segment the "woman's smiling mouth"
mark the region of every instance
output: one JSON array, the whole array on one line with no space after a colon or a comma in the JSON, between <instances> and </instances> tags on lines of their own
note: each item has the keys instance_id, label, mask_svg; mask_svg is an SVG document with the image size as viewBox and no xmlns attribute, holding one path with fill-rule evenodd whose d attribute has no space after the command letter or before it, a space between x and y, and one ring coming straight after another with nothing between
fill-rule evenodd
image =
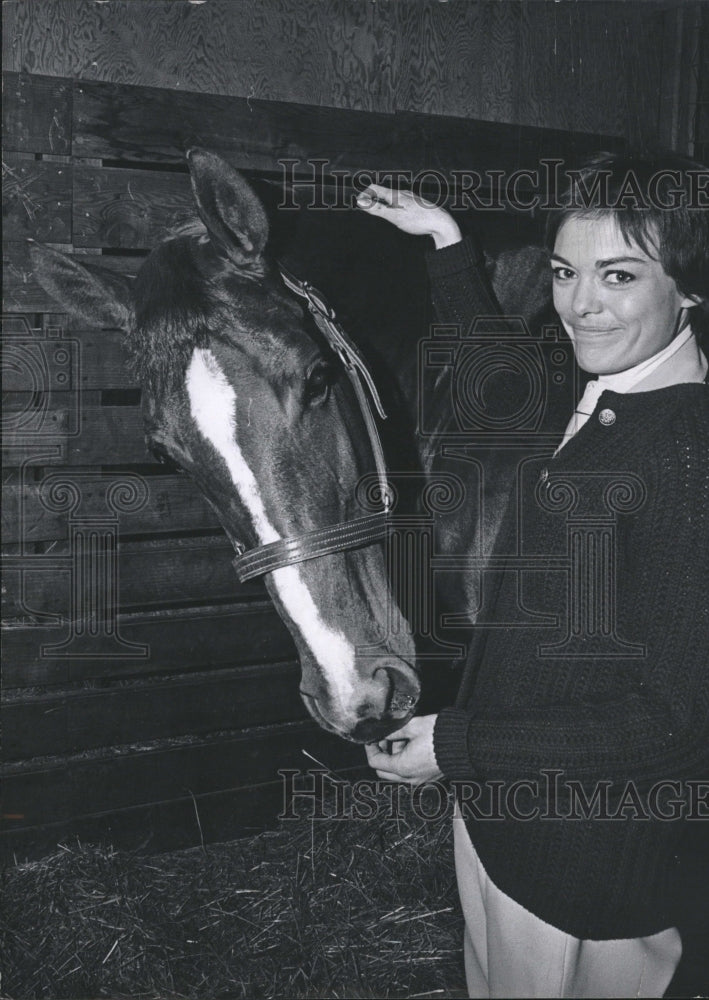
<instances>
[{"instance_id":1,"label":"woman's smiling mouth","mask_svg":"<svg viewBox=\"0 0 709 1000\"><path fill-rule=\"evenodd\" d=\"M599 328L572 326L569 332L571 337L572 341L585 344L590 343L597 343L607 337L616 337L623 332L621 327Z\"/></svg>"},{"instance_id":2,"label":"woman's smiling mouth","mask_svg":"<svg viewBox=\"0 0 709 1000\"><path fill-rule=\"evenodd\" d=\"M600 334L616 332L621 328L619 327L604 328L572 325L573 333L581 333Z\"/></svg>"}]
</instances>

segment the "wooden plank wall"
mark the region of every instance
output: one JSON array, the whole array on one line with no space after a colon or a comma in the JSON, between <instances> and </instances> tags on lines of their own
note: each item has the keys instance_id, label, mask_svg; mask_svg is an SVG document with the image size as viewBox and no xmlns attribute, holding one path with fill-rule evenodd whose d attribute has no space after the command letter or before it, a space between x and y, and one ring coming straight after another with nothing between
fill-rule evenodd
<instances>
[{"instance_id":1,"label":"wooden plank wall","mask_svg":"<svg viewBox=\"0 0 709 1000\"><path fill-rule=\"evenodd\" d=\"M658 104L668 89L662 55L673 36L678 4L648 0L595 0L591 3L512 2L493 0L421 0L371 3L364 0L214 0L199 4L181 0L110 0L36 0L4 3L4 68L34 73L385 113L404 111L448 115L513 124L610 134L632 139L657 138Z\"/></svg>"}]
</instances>

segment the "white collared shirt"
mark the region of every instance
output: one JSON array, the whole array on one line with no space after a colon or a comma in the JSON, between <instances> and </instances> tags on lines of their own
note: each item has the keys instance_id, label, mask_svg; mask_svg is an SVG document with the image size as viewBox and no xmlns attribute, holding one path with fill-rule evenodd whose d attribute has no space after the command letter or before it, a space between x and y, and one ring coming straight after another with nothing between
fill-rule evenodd
<instances>
[{"instance_id":1,"label":"white collared shirt","mask_svg":"<svg viewBox=\"0 0 709 1000\"><path fill-rule=\"evenodd\" d=\"M687 325L667 346L653 356L622 372L599 376L588 383L583 395L572 416L555 454L575 435L591 416L602 393L606 390L622 393L646 391L686 382L704 382L709 366L691 327Z\"/></svg>"}]
</instances>

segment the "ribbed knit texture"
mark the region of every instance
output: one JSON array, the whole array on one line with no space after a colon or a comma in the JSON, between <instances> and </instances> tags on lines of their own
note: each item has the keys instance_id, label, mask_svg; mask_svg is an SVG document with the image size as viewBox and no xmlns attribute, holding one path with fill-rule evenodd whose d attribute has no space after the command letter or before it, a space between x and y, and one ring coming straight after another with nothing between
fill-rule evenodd
<instances>
[{"instance_id":1,"label":"ribbed knit texture","mask_svg":"<svg viewBox=\"0 0 709 1000\"><path fill-rule=\"evenodd\" d=\"M458 323L466 329L477 315L494 315L500 312L500 307L486 274L484 256L469 236L460 242L427 254L426 263L431 285L433 308L442 323Z\"/></svg>"},{"instance_id":2,"label":"ribbed knit texture","mask_svg":"<svg viewBox=\"0 0 709 1000\"><path fill-rule=\"evenodd\" d=\"M485 797L484 782L500 782L503 792L521 778L544 784L544 769L561 771L561 782L580 781L589 798L598 782L609 782L608 801L611 815L629 781L647 810L647 793L658 781L709 778L709 387L705 384L684 384L633 395L604 392L591 419L556 457L529 461L521 476L519 493L512 496L495 551L542 557L539 570L516 573L496 573L479 622L518 622L521 612L558 615L557 625L486 628L476 626L457 707L441 711L433 734L440 769L452 780L484 784L478 809L489 814L493 800ZM498 819L467 818L468 831L490 878L501 889L540 918L579 938L602 939L646 936L676 923L672 897L673 864L683 829L681 822L631 818L610 819L536 818L524 820L512 815L502 794ZM589 471L618 480L633 474L645 488L639 509L615 515L616 564L615 569L616 635L625 642L644 645L645 655L633 658L604 655L589 640L584 657L542 655L539 646L561 642L567 632L568 574L558 565L568 554L568 511L544 509L539 491L555 490L567 475L577 486ZM455 285L466 278L455 266L455 247L449 249L450 279L432 274L440 319L450 298L453 316L474 305L469 291L456 299ZM522 814L545 808L545 801L522 789L514 802ZM554 807L561 816L568 812L569 798L562 791ZM598 499L597 514L609 513ZM581 499L592 494L581 483Z\"/></svg>"}]
</instances>

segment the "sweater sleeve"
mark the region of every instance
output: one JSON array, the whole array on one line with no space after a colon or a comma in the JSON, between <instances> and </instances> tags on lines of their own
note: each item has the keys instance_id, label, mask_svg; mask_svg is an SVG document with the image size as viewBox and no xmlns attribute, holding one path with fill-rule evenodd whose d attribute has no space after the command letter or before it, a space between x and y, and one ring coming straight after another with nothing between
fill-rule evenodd
<instances>
[{"instance_id":1,"label":"sweater sleeve","mask_svg":"<svg viewBox=\"0 0 709 1000\"><path fill-rule=\"evenodd\" d=\"M622 671L622 693L609 698L599 683L593 697L565 697L552 704L519 704L508 710L476 703L474 692L466 704L442 710L434 729L434 748L439 767L450 780L484 781L493 778L510 780L539 773L542 768L559 768L567 778L585 781L609 780L619 786L632 779L638 789L667 778L677 779L706 776L709 771L709 439L706 423L700 423L655 454L648 480L652 485L648 507L630 535L628 524L618 523L618 546L631 545L641 554L640 570L617 579L618 600L623 602L626 620L635 621L635 639L644 641L646 655L640 660L618 660L615 670ZM495 643L500 673L513 685L515 671L524 672L524 659L504 664L504 643ZM600 659L571 664L552 660L551 669L602 670L609 666ZM517 656L535 657L535 644L511 637ZM486 669L495 673L496 663L487 662Z\"/></svg>"},{"instance_id":2,"label":"sweater sleeve","mask_svg":"<svg viewBox=\"0 0 709 1000\"><path fill-rule=\"evenodd\" d=\"M426 254L426 264L431 287L431 299L437 319L444 323L457 323L466 331L479 315L499 315L501 310L485 270L485 261L482 253L469 236L457 243Z\"/></svg>"}]
</instances>

